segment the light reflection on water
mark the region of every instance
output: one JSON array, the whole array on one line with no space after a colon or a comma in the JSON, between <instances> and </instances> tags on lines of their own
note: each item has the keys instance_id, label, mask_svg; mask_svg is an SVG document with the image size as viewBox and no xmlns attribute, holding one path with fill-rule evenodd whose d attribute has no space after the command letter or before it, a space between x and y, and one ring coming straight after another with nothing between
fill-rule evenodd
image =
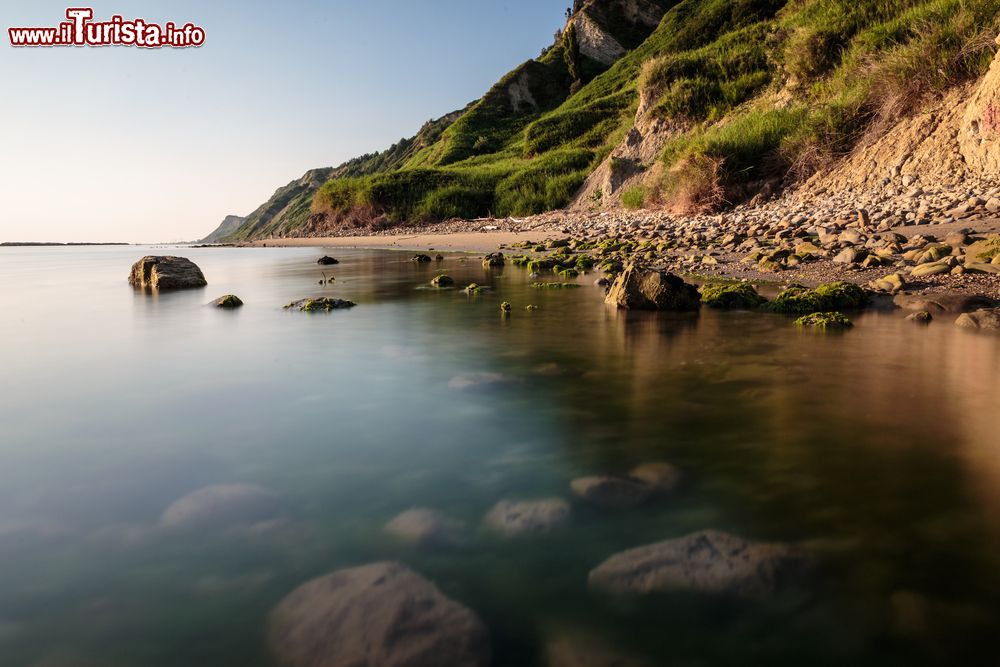
<instances>
[{"instance_id":1,"label":"light reflection on water","mask_svg":"<svg viewBox=\"0 0 1000 667\"><path fill-rule=\"evenodd\" d=\"M784 317L705 311L699 316L615 312L585 277L579 290L533 290L523 269L486 272L475 259L450 254L442 265L414 265L406 253L329 249L342 264L318 268L314 249L236 249L48 248L0 250L0 457L0 653L3 665L272 665L262 639L266 611L300 582L336 568L383 559L400 559L479 612L490 626L498 665L537 665L550 634L579 633L648 657L656 664L981 664L1000 626L1000 436L1000 338L963 332L945 321L918 328L895 313L866 313L845 336L798 332ZM588 570L616 551L710 527L756 538L805 542L821 555L822 571L805 594L759 606L678 595L629 603L590 596L585 585ZM652 460L671 460L686 474L679 493L663 502L616 514L577 506L570 526L548 537L505 543L477 529L482 514L501 498L567 496L572 477L618 471ZM163 508L194 489L223 482L253 483L279 492L288 516L265 531L176 534L158 526ZM413 505L437 508L471 527L461 548L427 552L398 545L381 532L384 522ZM198 262L211 283L208 289L155 295L134 292L124 281L130 264L146 252L178 252ZM324 294L359 302L352 311L313 316L280 310L294 299ZM423 287L440 272L496 288L477 297ZM230 291L248 304L237 312L221 312L203 305ZM330 288L315 284L323 270L337 278ZM500 318L499 302L513 303L511 318ZM484 376L503 381L458 388Z\"/></svg>"}]
</instances>

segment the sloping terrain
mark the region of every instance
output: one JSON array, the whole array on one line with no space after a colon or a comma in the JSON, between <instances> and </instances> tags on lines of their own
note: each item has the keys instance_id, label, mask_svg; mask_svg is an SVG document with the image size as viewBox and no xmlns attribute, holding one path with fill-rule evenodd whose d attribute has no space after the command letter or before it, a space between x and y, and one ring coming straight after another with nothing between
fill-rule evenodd
<instances>
[{"instance_id":1,"label":"sloping terrain","mask_svg":"<svg viewBox=\"0 0 1000 667\"><path fill-rule=\"evenodd\" d=\"M948 141L966 146L975 134L978 169L996 169L986 136L995 131L996 111L982 101L978 120L965 119L966 100L994 57L1000 2L988 0L591 0L578 4L554 43L542 55L519 66L464 110L429 124L415 137L378 154L361 157L333 170L317 170L281 189L230 237L235 239L330 234L455 218L529 215L555 209L659 208L678 213L709 211L829 177L831 183L845 183L842 166L887 137L928 133L928 114L944 117L951 98L955 117L932 125L956 132ZM917 146L910 168L940 167L941 160Z\"/></svg>"}]
</instances>

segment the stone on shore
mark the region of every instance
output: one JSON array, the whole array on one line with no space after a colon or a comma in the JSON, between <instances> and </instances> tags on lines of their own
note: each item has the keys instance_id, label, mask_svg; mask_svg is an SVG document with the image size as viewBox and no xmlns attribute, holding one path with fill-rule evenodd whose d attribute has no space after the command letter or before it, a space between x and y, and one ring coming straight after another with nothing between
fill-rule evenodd
<instances>
[{"instance_id":1,"label":"stone on shore","mask_svg":"<svg viewBox=\"0 0 1000 667\"><path fill-rule=\"evenodd\" d=\"M474 612L444 595L433 583L399 563L381 562L337 571L299 586L280 602L270 615L269 644L279 662L290 667L488 667L491 658L488 633L482 621Z\"/></svg>"},{"instance_id":2,"label":"stone on shore","mask_svg":"<svg viewBox=\"0 0 1000 667\"><path fill-rule=\"evenodd\" d=\"M386 524L384 531L403 542L423 547L449 546L459 542L461 526L461 522L446 517L438 511L427 508L413 508L400 514Z\"/></svg>"},{"instance_id":3,"label":"stone on shore","mask_svg":"<svg viewBox=\"0 0 1000 667\"><path fill-rule=\"evenodd\" d=\"M166 528L195 529L224 528L234 526L246 526L274 519L280 516L282 508L279 497L265 488L249 484L235 483L229 484L210 485L185 495L167 507L161 516L160 524Z\"/></svg>"},{"instance_id":4,"label":"stone on shore","mask_svg":"<svg viewBox=\"0 0 1000 667\"><path fill-rule=\"evenodd\" d=\"M698 310L700 306L700 295L696 287L685 282L679 277L669 272L642 268L633 263L628 266L615 280L606 298L606 303L625 309L653 310L692 311Z\"/></svg>"},{"instance_id":5,"label":"stone on shore","mask_svg":"<svg viewBox=\"0 0 1000 667\"><path fill-rule=\"evenodd\" d=\"M146 256L139 260L132 266L128 282L135 287L142 288L165 289L179 289L205 287L208 283L199 267L187 258L171 256Z\"/></svg>"},{"instance_id":6,"label":"stone on shore","mask_svg":"<svg viewBox=\"0 0 1000 667\"><path fill-rule=\"evenodd\" d=\"M484 524L489 528L508 538L532 534L541 534L548 533L566 523L570 515L570 506L565 500L557 498L523 501L501 500L484 516Z\"/></svg>"},{"instance_id":7,"label":"stone on shore","mask_svg":"<svg viewBox=\"0 0 1000 667\"><path fill-rule=\"evenodd\" d=\"M211 302L211 306L223 309L233 309L238 308L244 305L243 301L235 295L229 294L218 298Z\"/></svg>"},{"instance_id":8,"label":"stone on shore","mask_svg":"<svg viewBox=\"0 0 1000 667\"><path fill-rule=\"evenodd\" d=\"M869 285L874 291L883 292L895 295L907 286L904 276L900 273L893 273L879 279L873 280Z\"/></svg>"},{"instance_id":9,"label":"stone on shore","mask_svg":"<svg viewBox=\"0 0 1000 667\"><path fill-rule=\"evenodd\" d=\"M755 542L715 530L706 530L686 536L628 550L612 556L589 573L589 585L593 590L614 594L638 595L682 591L691 591L715 595L762 599L774 596L787 580L802 573L808 564L807 556L800 548L780 543Z\"/></svg>"},{"instance_id":10,"label":"stone on shore","mask_svg":"<svg viewBox=\"0 0 1000 667\"><path fill-rule=\"evenodd\" d=\"M955 324L960 327L970 329L995 331L1000 330L1000 308L988 308L979 310L969 313L964 313L956 320Z\"/></svg>"}]
</instances>

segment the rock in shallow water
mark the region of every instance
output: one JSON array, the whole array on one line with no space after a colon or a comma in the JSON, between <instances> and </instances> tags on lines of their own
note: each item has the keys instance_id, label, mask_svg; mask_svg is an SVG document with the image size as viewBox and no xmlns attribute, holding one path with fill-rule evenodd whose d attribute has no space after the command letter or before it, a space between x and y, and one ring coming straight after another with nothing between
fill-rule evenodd
<instances>
[{"instance_id":1,"label":"rock in shallow water","mask_svg":"<svg viewBox=\"0 0 1000 667\"><path fill-rule=\"evenodd\" d=\"M624 309L689 311L699 310L700 305L700 295L696 287L686 283L679 276L663 271L644 269L631 263L615 280L610 289L605 302Z\"/></svg>"},{"instance_id":2,"label":"rock in shallow water","mask_svg":"<svg viewBox=\"0 0 1000 667\"><path fill-rule=\"evenodd\" d=\"M164 527L189 529L206 528L224 528L236 525L249 525L277 518L281 512L281 503L275 494L259 486L238 483L211 485L188 494L171 504L162 514L161 523Z\"/></svg>"},{"instance_id":3,"label":"rock in shallow water","mask_svg":"<svg viewBox=\"0 0 1000 667\"><path fill-rule=\"evenodd\" d=\"M901 308L912 311L927 311L933 314L940 313L963 313L997 305L992 299L984 296L950 292L941 292L930 294L899 294L895 296L894 303Z\"/></svg>"},{"instance_id":4,"label":"rock in shallow water","mask_svg":"<svg viewBox=\"0 0 1000 667\"><path fill-rule=\"evenodd\" d=\"M295 301L284 306L284 309L298 310L302 312L328 312L334 310L354 308L357 304L351 301L347 300L325 297L319 298L309 298Z\"/></svg>"},{"instance_id":5,"label":"rock in shallow water","mask_svg":"<svg viewBox=\"0 0 1000 667\"><path fill-rule=\"evenodd\" d=\"M497 503L484 517L484 525L506 537L514 537L527 534L540 534L547 533L566 523L570 514L570 506L565 500L557 498L526 501L518 501L504 500Z\"/></svg>"},{"instance_id":6,"label":"rock in shallow water","mask_svg":"<svg viewBox=\"0 0 1000 667\"><path fill-rule=\"evenodd\" d=\"M475 613L442 594L435 585L399 563L383 562L338 571L303 584L282 600L272 613L269 636L271 648L281 663L293 667L486 667L491 662L487 629Z\"/></svg>"},{"instance_id":7,"label":"rock in shallow water","mask_svg":"<svg viewBox=\"0 0 1000 667\"><path fill-rule=\"evenodd\" d=\"M962 314L955 322L957 326L970 329L1000 331L1000 308L989 308L977 310L975 312Z\"/></svg>"},{"instance_id":8,"label":"rock in shallow water","mask_svg":"<svg viewBox=\"0 0 1000 667\"><path fill-rule=\"evenodd\" d=\"M718 531L710 530L625 551L611 557L590 572L589 585L594 590L615 594L643 594L685 591L749 598L765 598L774 595L786 580L802 572L809 563L802 549L787 544L754 542Z\"/></svg>"},{"instance_id":9,"label":"rock in shallow water","mask_svg":"<svg viewBox=\"0 0 1000 667\"><path fill-rule=\"evenodd\" d=\"M243 301L235 295L230 294L218 298L211 302L211 306L223 309L233 309L238 308L244 305Z\"/></svg>"},{"instance_id":10,"label":"rock in shallow water","mask_svg":"<svg viewBox=\"0 0 1000 667\"><path fill-rule=\"evenodd\" d=\"M187 258L171 256L145 256L132 266L129 278L129 284L139 288L170 289L198 288L207 285L207 281L199 267Z\"/></svg>"}]
</instances>

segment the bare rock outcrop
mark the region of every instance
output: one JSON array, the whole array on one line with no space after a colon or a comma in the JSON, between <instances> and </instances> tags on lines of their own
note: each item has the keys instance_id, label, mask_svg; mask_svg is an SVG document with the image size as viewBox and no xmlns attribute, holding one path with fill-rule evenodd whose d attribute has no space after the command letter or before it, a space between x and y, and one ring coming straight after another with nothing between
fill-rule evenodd
<instances>
[{"instance_id":1,"label":"bare rock outcrop","mask_svg":"<svg viewBox=\"0 0 1000 667\"><path fill-rule=\"evenodd\" d=\"M475 613L445 595L431 582L399 563L382 562L338 571L302 584L282 600L270 615L269 644L280 663L292 667L488 667L490 660L488 632Z\"/></svg>"},{"instance_id":2,"label":"bare rock outcrop","mask_svg":"<svg viewBox=\"0 0 1000 667\"><path fill-rule=\"evenodd\" d=\"M136 288L170 289L196 288L206 286L207 282L200 268L193 262L186 258L171 256L146 256L139 260L132 266L128 282Z\"/></svg>"},{"instance_id":3,"label":"bare rock outcrop","mask_svg":"<svg viewBox=\"0 0 1000 667\"><path fill-rule=\"evenodd\" d=\"M1000 54L998 54L988 72L969 101L963 120L960 135L960 144L963 157L972 170L1000 178ZM996 41L1000 45L1000 36Z\"/></svg>"}]
</instances>

